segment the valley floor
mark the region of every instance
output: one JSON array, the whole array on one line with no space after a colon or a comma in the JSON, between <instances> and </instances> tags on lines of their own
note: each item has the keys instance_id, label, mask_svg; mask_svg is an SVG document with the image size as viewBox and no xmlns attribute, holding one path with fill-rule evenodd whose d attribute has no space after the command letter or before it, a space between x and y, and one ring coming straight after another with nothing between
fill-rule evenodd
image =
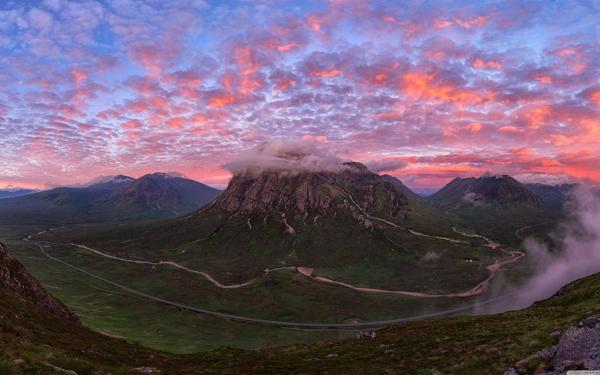
<instances>
[{"instance_id":1,"label":"valley floor","mask_svg":"<svg viewBox=\"0 0 600 375\"><path fill-rule=\"evenodd\" d=\"M128 344L122 340L104 336L71 323L57 321L35 307L4 293L1 297L0 314L4 317L0 322L0 374L52 374L51 365L81 374L111 373L116 375L149 372L168 374L245 373L336 373L352 374L393 372L397 373L424 374L436 372L462 374L501 374L510 367L517 366L525 374L545 366L543 359L533 358L522 361L533 353L556 344L564 331L576 322L598 313L600 302L600 274L570 284L553 297L524 310L495 315L470 317L466 316L410 322L378 330L375 338L352 339L339 342L321 342L316 344L288 346L284 348L255 351L224 349L192 355L170 355Z\"/></svg>"}]
</instances>

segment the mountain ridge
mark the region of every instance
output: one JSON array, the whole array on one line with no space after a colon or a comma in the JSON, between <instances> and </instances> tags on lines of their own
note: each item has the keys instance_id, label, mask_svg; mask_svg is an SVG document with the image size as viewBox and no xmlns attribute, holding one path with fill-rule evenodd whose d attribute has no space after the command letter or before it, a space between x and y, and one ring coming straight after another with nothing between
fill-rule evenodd
<instances>
[{"instance_id":1,"label":"mountain ridge","mask_svg":"<svg viewBox=\"0 0 600 375\"><path fill-rule=\"evenodd\" d=\"M196 181L155 172L135 179L125 176L117 176L99 179L84 187L60 187L24 196L0 200L0 222L26 224L48 224L52 225L70 223L118 221L167 218L194 211L215 198L220 191Z\"/></svg>"}]
</instances>

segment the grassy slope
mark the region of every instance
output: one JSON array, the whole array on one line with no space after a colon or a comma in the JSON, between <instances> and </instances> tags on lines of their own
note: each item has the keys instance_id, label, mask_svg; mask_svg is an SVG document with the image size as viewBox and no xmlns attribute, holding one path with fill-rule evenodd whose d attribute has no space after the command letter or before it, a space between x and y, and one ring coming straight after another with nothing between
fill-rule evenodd
<instances>
[{"instance_id":1,"label":"grassy slope","mask_svg":"<svg viewBox=\"0 0 600 375\"><path fill-rule=\"evenodd\" d=\"M356 319L361 320L387 319L413 315L427 311L447 309L471 301L468 299L424 299L390 295L364 294L340 287L317 283L291 271L272 274L248 288L225 290L216 288L203 279L177 269L123 263L61 248L49 249L51 254L92 272L149 294L198 307L256 317L287 321L344 322ZM100 330L116 333L136 342L159 349L174 352L192 352L226 346L251 349L326 339L332 340L352 336L354 332L316 331L287 331L263 327L234 324L188 312L181 312L136 298L47 259L34 246L11 243L12 252L44 285L81 317L85 324Z\"/></svg>"},{"instance_id":2,"label":"grassy slope","mask_svg":"<svg viewBox=\"0 0 600 375\"><path fill-rule=\"evenodd\" d=\"M382 373L391 371L414 374L431 373L435 370L458 374L500 374L519 360L540 349L556 343L559 338L553 332L562 331L575 322L597 312L600 301L600 275L595 275L571 284L554 297L525 310L490 316L460 317L413 322L380 330L376 339L355 339L334 343L325 342L313 345L293 346L265 351L245 351L226 349L194 355L166 355L103 336L72 324L60 322L35 307L4 292L0 293L0 375L21 373L40 374L50 373L42 363L46 362L84 374L111 372L115 374L132 373L132 368L144 366L155 367L168 374L183 373L281 373L288 372L311 373ZM538 363L530 363L532 370Z\"/></svg>"}]
</instances>

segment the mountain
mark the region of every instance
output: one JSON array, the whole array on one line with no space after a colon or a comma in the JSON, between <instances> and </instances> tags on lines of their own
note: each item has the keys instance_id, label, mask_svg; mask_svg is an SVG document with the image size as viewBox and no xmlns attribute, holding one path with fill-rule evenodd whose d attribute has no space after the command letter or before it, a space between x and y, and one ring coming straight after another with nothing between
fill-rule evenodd
<instances>
[{"instance_id":1,"label":"mountain","mask_svg":"<svg viewBox=\"0 0 600 375\"><path fill-rule=\"evenodd\" d=\"M384 180L388 182L394 186L399 192L406 196L408 200L415 202L423 202L423 197L414 192L409 188L399 179L393 176L386 174L382 176Z\"/></svg>"},{"instance_id":2,"label":"mountain","mask_svg":"<svg viewBox=\"0 0 600 375\"><path fill-rule=\"evenodd\" d=\"M436 205L445 209L454 210L466 205L475 206L497 205L504 206L527 206L534 207L543 205L543 200L523 184L511 177L506 175L499 176L486 174L478 178L456 178L449 183L428 199Z\"/></svg>"},{"instance_id":3,"label":"mountain","mask_svg":"<svg viewBox=\"0 0 600 375\"><path fill-rule=\"evenodd\" d=\"M119 207L126 207L134 212L138 212L141 214L151 211L156 213L163 212L168 216L169 213L176 215L189 212L199 208L212 200L218 196L219 192L218 190L195 181L162 173L156 173L143 176L137 180L133 180L123 188L116 191L106 199L106 203Z\"/></svg>"},{"instance_id":4,"label":"mountain","mask_svg":"<svg viewBox=\"0 0 600 375\"><path fill-rule=\"evenodd\" d=\"M55 224L167 218L191 212L211 201L219 194L218 190L195 181L162 173L154 173L135 179L125 176L102 177L83 187L61 187L24 196L0 200L0 223L21 224Z\"/></svg>"},{"instance_id":5,"label":"mountain","mask_svg":"<svg viewBox=\"0 0 600 375\"><path fill-rule=\"evenodd\" d=\"M426 200L431 205L454 215L465 221L469 227L473 228L480 233L513 246L519 246L524 238L532 235L543 236L553 228L561 218L562 211L559 207L546 203L543 198L539 196L525 185L510 176L486 174L478 178L456 178Z\"/></svg>"},{"instance_id":6,"label":"mountain","mask_svg":"<svg viewBox=\"0 0 600 375\"><path fill-rule=\"evenodd\" d=\"M16 197L32 194L37 192L37 190L27 189L16 188L14 189L1 189L0 192L0 199L2 199Z\"/></svg>"},{"instance_id":7,"label":"mountain","mask_svg":"<svg viewBox=\"0 0 600 375\"><path fill-rule=\"evenodd\" d=\"M364 224L369 221L367 212L378 213L390 219L406 217L409 199L383 178L371 172L362 164L353 162L343 163L343 169L339 172L308 172L292 173L285 171L246 172L234 175L226 191L214 203L211 207L222 210L231 215L266 213L280 215L293 222L311 220L318 220L317 216L325 216L334 211L340 210L355 217Z\"/></svg>"},{"instance_id":8,"label":"mountain","mask_svg":"<svg viewBox=\"0 0 600 375\"><path fill-rule=\"evenodd\" d=\"M562 207L568 199L570 194L580 185L578 184L568 184L552 185L537 183L526 184L527 188L542 199L546 204L558 207Z\"/></svg>"}]
</instances>

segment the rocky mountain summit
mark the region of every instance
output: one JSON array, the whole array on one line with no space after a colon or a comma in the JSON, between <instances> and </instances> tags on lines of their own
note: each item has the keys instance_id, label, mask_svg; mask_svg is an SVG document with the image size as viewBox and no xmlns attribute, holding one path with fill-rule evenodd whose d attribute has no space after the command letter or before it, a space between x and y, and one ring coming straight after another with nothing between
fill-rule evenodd
<instances>
[{"instance_id":1,"label":"rocky mountain summit","mask_svg":"<svg viewBox=\"0 0 600 375\"><path fill-rule=\"evenodd\" d=\"M0 289L8 290L15 293L22 298L36 304L51 313L63 319L71 321L77 322L78 318L72 313L59 301L50 295L37 280L30 276L24 267L13 257L9 253L5 245L0 242Z\"/></svg>"},{"instance_id":2,"label":"rocky mountain summit","mask_svg":"<svg viewBox=\"0 0 600 375\"><path fill-rule=\"evenodd\" d=\"M214 203L213 207L238 215L274 213L306 220L325 215L336 210L352 211L357 215L367 212L376 212L389 218L396 218L405 214L408 209L408 199L389 182L368 170L362 163L346 162L339 171L299 171L279 170L245 171L235 174L226 190Z\"/></svg>"}]
</instances>

